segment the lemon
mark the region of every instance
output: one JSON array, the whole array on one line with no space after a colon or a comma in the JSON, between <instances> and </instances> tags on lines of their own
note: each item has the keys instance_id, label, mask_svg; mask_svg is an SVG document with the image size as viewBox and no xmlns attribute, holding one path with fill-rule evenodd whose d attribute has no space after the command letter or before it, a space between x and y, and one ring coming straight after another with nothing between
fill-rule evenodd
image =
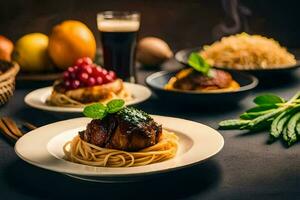
<instances>
[{"instance_id":1,"label":"lemon","mask_svg":"<svg viewBox=\"0 0 300 200\"><path fill-rule=\"evenodd\" d=\"M13 55L13 60L14 60L19 63L20 67L21 65L21 70L29 72L37 72L44 71L48 69L49 69L50 63L50 59L47 52L49 40L47 35L40 33L33 33L22 36L16 43Z\"/></svg>"}]
</instances>

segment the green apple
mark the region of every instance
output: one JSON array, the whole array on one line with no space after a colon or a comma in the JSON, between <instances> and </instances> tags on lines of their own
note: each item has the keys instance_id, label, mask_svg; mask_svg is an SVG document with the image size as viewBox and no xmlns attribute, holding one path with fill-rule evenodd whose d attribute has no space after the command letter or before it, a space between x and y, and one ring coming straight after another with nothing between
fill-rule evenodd
<instances>
[{"instance_id":1,"label":"green apple","mask_svg":"<svg viewBox=\"0 0 300 200\"><path fill-rule=\"evenodd\" d=\"M40 33L33 33L22 36L18 41L17 41L14 49L13 58L16 62L18 62L21 67L21 70L29 72L38 72L47 70L50 66L50 58L49 58L47 49L49 40L47 35Z\"/></svg>"}]
</instances>

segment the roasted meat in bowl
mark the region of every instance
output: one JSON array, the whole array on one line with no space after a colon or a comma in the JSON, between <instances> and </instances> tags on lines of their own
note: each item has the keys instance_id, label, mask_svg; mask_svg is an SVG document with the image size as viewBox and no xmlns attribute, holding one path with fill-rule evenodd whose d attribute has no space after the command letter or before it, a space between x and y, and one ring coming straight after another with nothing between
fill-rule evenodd
<instances>
[{"instance_id":1,"label":"roasted meat in bowl","mask_svg":"<svg viewBox=\"0 0 300 200\"><path fill-rule=\"evenodd\" d=\"M202 91L217 91L221 89L222 90L223 89L234 90L239 88L239 84L235 81L233 79L230 73L227 72L222 70L212 69L211 72L211 76L205 76L198 72L190 68L191 69L185 69L176 74L176 76L172 77L169 82L166 86L166 89L172 89Z\"/></svg>"}]
</instances>

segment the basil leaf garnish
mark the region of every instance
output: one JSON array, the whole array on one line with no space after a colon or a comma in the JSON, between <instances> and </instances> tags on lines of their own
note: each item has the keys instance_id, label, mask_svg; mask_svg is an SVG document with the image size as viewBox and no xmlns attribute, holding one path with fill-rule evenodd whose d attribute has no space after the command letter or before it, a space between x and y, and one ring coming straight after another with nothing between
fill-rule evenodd
<instances>
[{"instance_id":1,"label":"basil leaf garnish","mask_svg":"<svg viewBox=\"0 0 300 200\"><path fill-rule=\"evenodd\" d=\"M83 111L83 114L87 117L94 119L103 119L106 115L110 113L110 114L115 113L119 111L124 107L125 103L125 101L121 99L114 99L116 100L112 100L105 105L101 104L102 103L97 103L86 106Z\"/></svg>"},{"instance_id":2,"label":"basil leaf garnish","mask_svg":"<svg viewBox=\"0 0 300 200\"><path fill-rule=\"evenodd\" d=\"M197 71L201 73L206 76L209 75L210 68L211 68L210 64L208 64L198 53L192 52L194 53L191 53L188 59L188 64Z\"/></svg>"},{"instance_id":3,"label":"basil leaf garnish","mask_svg":"<svg viewBox=\"0 0 300 200\"><path fill-rule=\"evenodd\" d=\"M108 113L113 113L117 112L123 108L125 104L125 101L121 99L116 99L114 100L113 100L108 103L107 102Z\"/></svg>"}]
</instances>

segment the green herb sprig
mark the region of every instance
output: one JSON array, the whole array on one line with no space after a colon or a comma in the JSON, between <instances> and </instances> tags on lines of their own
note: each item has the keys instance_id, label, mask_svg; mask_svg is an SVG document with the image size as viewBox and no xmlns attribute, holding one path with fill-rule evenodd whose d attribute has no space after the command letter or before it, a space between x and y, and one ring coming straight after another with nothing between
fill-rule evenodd
<instances>
[{"instance_id":1,"label":"green herb sprig","mask_svg":"<svg viewBox=\"0 0 300 200\"><path fill-rule=\"evenodd\" d=\"M188 59L188 64L195 70L201 73L206 76L209 76L210 74L211 65L204 60L198 53L192 52L194 53L191 53Z\"/></svg>"},{"instance_id":2,"label":"green herb sprig","mask_svg":"<svg viewBox=\"0 0 300 200\"><path fill-rule=\"evenodd\" d=\"M300 139L300 92L298 92L288 101L287 101L280 97L273 94L266 94L258 96L252 101L256 104L256 106L246 111L245 113L241 114L239 119L226 120L219 123L219 129L235 129L255 131L268 130L270 131L270 141L274 141L277 139L281 138L285 141L288 146L292 145Z\"/></svg>"},{"instance_id":3,"label":"green herb sprig","mask_svg":"<svg viewBox=\"0 0 300 200\"><path fill-rule=\"evenodd\" d=\"M94 119L102 119L108 114L110 114L115 113L119 111L124 107L125 103L125 101L121 99L114 99L116 100L112 100L105 105L100 103L97 103L86 106L83 111L83 114L87 117Z\"/></svg>"}]
</instances>

